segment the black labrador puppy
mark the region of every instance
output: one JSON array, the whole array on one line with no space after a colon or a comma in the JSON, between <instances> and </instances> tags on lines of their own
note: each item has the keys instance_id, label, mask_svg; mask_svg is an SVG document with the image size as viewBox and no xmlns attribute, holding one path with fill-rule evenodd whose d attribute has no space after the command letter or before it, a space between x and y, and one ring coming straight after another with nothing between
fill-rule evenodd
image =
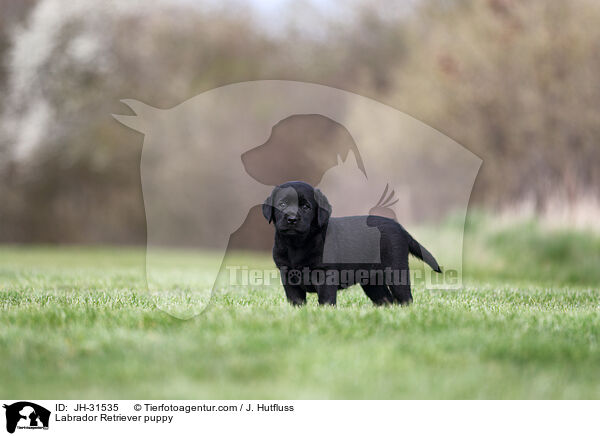
<instances>
[{"instance_id":1,"label":"black labrador puppy","mask_svg":"<svg viewBox=\"0 0 600 436\"><path fill-rule=\"evenodd\" d=\"M293 181L277 186L263 205L263 216L275 225L275 240L273 250L273 258L280 272L288 301L296 306L306 303L306 292L317 292L319 304L336 304L337 290L359 283L368 297L377 305L393 303L408 304L412 301L410 283L408 257L409 253L424 261L436 272L442 271L432 255L411 236L402 226L392 219L378 216L364 216L331 218L331 207L327 199L319 190L304 182Z\"/></svg>"}]
</instances>

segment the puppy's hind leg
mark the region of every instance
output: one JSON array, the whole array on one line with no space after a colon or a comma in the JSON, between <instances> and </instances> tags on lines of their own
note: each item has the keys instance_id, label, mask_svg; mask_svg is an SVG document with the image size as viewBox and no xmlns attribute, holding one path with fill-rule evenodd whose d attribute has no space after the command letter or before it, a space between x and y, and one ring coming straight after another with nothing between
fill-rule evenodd
<instances>
[{"instance_id":1,"label":"puppy's hind leg","mask_svg":"<svg viewBox=\"0 0 600 436\"><path fill-rule=\"evenodd\" d=\"M365 293L371 300L374 304L378 306L390 304L394 302L394 299L390 291L386 285L379 285L361 284L362 287Z\"/></svg>"},{"instance_id":2,"label":"puppy's hind leg","mask_svg":"<svg viewBox=\"0 0 600 436\"><path fill-rule=\"evenodd\" d=\"M394 276L394 280L390 285L390 289L394 298L394 302L398 304L406 305L411 304L413 300L411 290L409 269L407 264L406 267L401 269L397 270L398 272Z\"/></svg>"}]
</instances>

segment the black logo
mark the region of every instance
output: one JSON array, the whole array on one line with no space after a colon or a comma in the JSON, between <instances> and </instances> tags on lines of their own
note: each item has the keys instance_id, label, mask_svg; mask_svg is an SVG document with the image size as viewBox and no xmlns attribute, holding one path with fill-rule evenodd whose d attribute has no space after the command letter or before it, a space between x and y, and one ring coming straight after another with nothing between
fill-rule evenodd
<instances>
[{"instance_id":1,"label":"black logo","mask_svg":"<svg viewBox=\"0 0 600 436\"><path fill-rule=\"evenodd\" d=\"M34 403L23 401L3 406L6 410L6 428L9 433L14 433L16 428L23 429L48 429L50 416L51 412L45 408Z\"/></svg>"}]
</instances>

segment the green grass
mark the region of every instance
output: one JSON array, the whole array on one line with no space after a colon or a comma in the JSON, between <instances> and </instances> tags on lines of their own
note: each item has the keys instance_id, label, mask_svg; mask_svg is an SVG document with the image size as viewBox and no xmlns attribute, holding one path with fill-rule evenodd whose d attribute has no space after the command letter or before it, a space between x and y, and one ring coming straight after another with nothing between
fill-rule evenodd
<instances>
[{"instance_id":1,"label":"green grass","mask_svg":"<svg viewBox=\"0 0 600 436\"><path fill-rule=\"evenodd\" d=\"M414 289L415 303L409 307L374 308L357 287L339 294L337 308L320 308L313 297L304 309L289 308L279 288L232 287L216 294L207 311L190 321L181 321L156 309L144 286L144 250L99 248L0 247L0 398L521 398L600 398L600 291L585 282L596 278L581 276L589 269L584 257L568 263L573 251L539 245L514 234L488 232L486 237L466 241L465 254L488 251L464 268L473 273L460 291ZM209 254L165 254L165 267L187 263L215 262ZM563 264L567 271L544 277L537 271L527 271L547 262ZM245 254L243 258L269 268L269 258ZM585 250L596 250L597 238L581 238ZM512 260L519 263L509 275L501 267ZM509 254L511 240L522 250L518 256ZM527 260L528 243L537 257ZM520 229L534 239L542 234Z\"/></svg>"},{"instance_id":2,"label":"green grass","mask_svg":"<svg viewBox=\"0 0 600 436\"><path fill-rule=\"evenodd\" d=\"M600 238L598 234L570 229L545 229L534 221L524 221L509 224L500 224L484 214L472 213L468 220L465 241L465 261L467 273L482 280L486 280L490 277L505 280L522 282L527 281L531 283L551 287L557 284L597 287L600 283Z\"/></svg>"}]
</instances>

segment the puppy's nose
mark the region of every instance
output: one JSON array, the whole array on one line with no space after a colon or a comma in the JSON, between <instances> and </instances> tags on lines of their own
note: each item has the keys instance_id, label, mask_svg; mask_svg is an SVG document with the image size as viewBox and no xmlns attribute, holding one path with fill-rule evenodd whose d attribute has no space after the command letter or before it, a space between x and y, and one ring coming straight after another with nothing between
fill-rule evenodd
<instances>
[{"instance_id":1,"label":"puppy's nose","mask_svg":"<svg viewBox=\"0 0 600 436\"><path fill-rule=\"evenodd\" d=\"M292 216L288 216L287 219L287 223L290 224L295 224L298 220L296 216L290 217Z\"/></svg>"}]
</instances>

